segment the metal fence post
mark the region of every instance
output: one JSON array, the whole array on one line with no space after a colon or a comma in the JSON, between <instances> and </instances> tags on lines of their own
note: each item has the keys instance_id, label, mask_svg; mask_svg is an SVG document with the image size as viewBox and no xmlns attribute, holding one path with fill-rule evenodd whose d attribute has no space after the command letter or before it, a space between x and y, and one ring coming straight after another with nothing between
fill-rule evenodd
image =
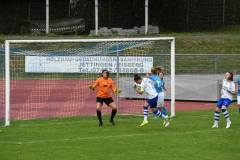
<instances>
[{"instance_id":1,"label":"metal fence post","mask_svg":"<svg viewBox=\"0 0 240 160\"><path fill-rule=\"evenodd\" d=\"M98 35L98 0L95 0L95 35Z\"/></svg>"},{"instance_id":2,"label":"metal fence post","mask_svg":"<svg viewBox=\"0 0 240 160\"><path fill-rule=\"evenodd\" d=\"M188 32L189 22L189 0L188 0L187 5L187 30Z\"/></svg>"},{"instance_id":3,"label":"metal fence post","mask_svg":"<svg viewBox=\"0 0 240 160\"><path fill-rule=\"evenodd\" d=\"M217 72L217 55L215 55L215 75Z\"/></svg>"},{"instance_id":4,"label":"metal fence post","mask_svg":"<svg viewBox=\"0 0 240 160\"><path fill-rule=\"evenodd\" d=\"M223 26L225 23L225 0L223 0Z\"/></svg>"},{"instance_id":5,"label":"metal fence post","mask_svg":"<svg viewBox=\"0 0 240 160\"><path fill-rule=\"evenodd\" d=\"M145 35L147 35L148 31L148 0L145 0Z\"/></svg>"},{"instance_id":6,"label":"metal fence post","mask_svg":"<svg viewBox=\"0 0 240 160\"><path fill-rule=\"evenodd\" d=\"M49 32L49 0L46 0L46 34L50 33Z\"/></svg>"}]
</instances>

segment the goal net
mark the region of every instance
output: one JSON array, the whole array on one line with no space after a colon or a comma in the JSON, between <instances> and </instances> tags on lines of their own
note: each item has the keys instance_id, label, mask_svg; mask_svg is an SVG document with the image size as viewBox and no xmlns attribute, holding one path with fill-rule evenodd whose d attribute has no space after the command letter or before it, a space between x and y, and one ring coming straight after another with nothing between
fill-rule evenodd
<instances>
[{"instance_id":1,"label":"goal net","mask_svg":"<svg viewBox=\"0 0 240 160\"><path fill-rule=\"evenodd\" d=\"M134 82L133 77L136 72L143 78L149 73L152 67L162 66L164 73L165 86L172 94L165 93L165 106L172 117L175 115L175 90L174 86L175 82L175 68L174 63L175 45L174 38L170 37L165 38L138 38L116 39L90 39L68 40L9 40L5 41L5 51L1 53L5 56L5 60L1 62L3 66L1 72L1 94L0 104L1 110L0 119L4 121L6 126L10 126L10 120L30 119L60 117L85 116L96 115L96 104L97 88L93 91L89 90L89 86L94 84L95 80L100 77L103 69L109 70L110 76L114 82L115 88L121 88L122 92L119 94L112 93L112 97L116 103L118 108L118 114L142 114L142 107L147 95L139 95L134 91L133 86ZM102 108L102 114L111 114L110 108L104 104Z\"/></svg>"}]
</instances>

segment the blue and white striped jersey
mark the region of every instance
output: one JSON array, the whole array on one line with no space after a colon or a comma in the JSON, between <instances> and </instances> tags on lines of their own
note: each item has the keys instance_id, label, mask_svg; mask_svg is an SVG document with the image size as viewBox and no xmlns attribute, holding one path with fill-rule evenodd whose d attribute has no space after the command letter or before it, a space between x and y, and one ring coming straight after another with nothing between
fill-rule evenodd
<instances>
[{"instance_id":1,"label":"blue and white striped jersey","mask_svg":"<svg viewBox=\"0 0 240 160\"><path fill-rule=\"evenodd\" d=\"M223 94L222 94L221 98L227 98L231 100L233 99L233 95L230 93L226 91L226 87L228 90L229 91L235 91L235 85L232 81L228 82L225 78L222 82L222 90Z\"/></svg>"},{"instance_id":2,"label":"blue and white striped jersey","mask_svg":"<svg viewBox=\"0 0 240 160\"><path fill-rule=\"evenodd\" d=\"M143 91L147 91L146 92L148 96L148 99L152 99L156 97L158 95L153 85L151 80L148 78L142 78L141 89L139 90Z\"/></svg>"}]
</instances>

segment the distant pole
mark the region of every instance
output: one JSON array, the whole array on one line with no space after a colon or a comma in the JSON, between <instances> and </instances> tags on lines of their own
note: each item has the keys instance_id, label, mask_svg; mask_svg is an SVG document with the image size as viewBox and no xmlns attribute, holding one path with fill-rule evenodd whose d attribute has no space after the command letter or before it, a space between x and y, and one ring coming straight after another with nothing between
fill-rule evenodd
<instances>
[{"instance_id":1,"label":"distant pole","mask_svg":"<svg viewBox=\"0 0 240 160\"><path fill-rule=\"evenodd\" d=\"M225 0L223 0L223 26L225 23Z\"/></svg>"},{"instance_id":2,"label":"distant pole","mask_svg":"<svg viewBox=\"0 0 240 160\"><path fill-rule=\"evenodd\" d=\"M28 13L28 21L30 21L30 1L29 3L28 10L29 8Z\"/></svg>"},{"instance_id":3,"label":"distant pole","mask_svg":"<svg viewBox=\"0 0 240 160\"><path fill-rule=\"evenodd\" d=\"M46 34L49 33L49 0L46 0Z\"/></svg>"},{"instance_id":4,"label":"distant pole","mask_svg":"<svg viewBox=\"0 0 240 160\"><path fill-rule=\"evenodd\" d=\"M73 0L69 0L69 19L71 16L71 5L74 3Z\"/></svg>"},{"instance_id":5,"label":"distant pole","mask_svg":"<svg viewBox=\"0 0 240 160\"><path fill-rule=\"evenodd\" d=\"M68 9L69 13L69 19L71 15L70 14L70 8L71 0L69 0L69 5Z\"/></svg>"},{"instance_id":6,"label":"distant pole","mask_svg":"<svg viewBox=\"0 0 240 160\"><path fill-rule=\"evenodd\" d=\"M187 2L187 32L189 28L188 29L189 25L189 0Z\"/></svg>"},{"instance_id":7,"label":"distant pole","mask_svg":"<svg viewBox=\"0 0 240 160\"><path fill-rule=\"evenodd\" d=\"M145 0L145 35L147 35L148 29L148 0Z\"/></svg>"},{"instance_id":8,"label":"distant pole","mask_svg":"<svg viewBox=\"0 0 240 160\"><path fill-rule=\"evenodd\" d=\"M95 0L95 33L97 36L98 32L98 0Z\"/></svg>"}]
</instances>

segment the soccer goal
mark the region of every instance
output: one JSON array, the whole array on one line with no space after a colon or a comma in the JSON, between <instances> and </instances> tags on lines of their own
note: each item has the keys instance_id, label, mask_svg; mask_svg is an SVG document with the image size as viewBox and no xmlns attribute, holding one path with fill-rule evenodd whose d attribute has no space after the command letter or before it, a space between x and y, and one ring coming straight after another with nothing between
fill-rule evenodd
<instances>
[{"instance_id":1,"label":"soccer goal","mask_svg":"<svg viewBox=\"0 0 240 160\"><path fill-rule=\"evenodd\" d=\"M134 82L133 77L136 72L143 78L149 73L152 67L161 66L165 74L164 78L166 87L171 91L171 95L165 94L165 106L172 116L175 116L175 40L172 36L163 38L143 38L89 39L48 40L5 40L5 49L0 50L5 57L1 73L1 111L4 111L4 117L0 115L1 120L5 120L5 126L10 126L10 120L15 120L63 117L96 115L96 102L97 88L93 91L89 90L89 86L93 84L97 78L99 78L103 69L108 69L113 80L116 88L121 88L122 92L119 94L112 93L112 96L118 107L118 114L142 114L142 107L147 95L139 95L134 91L133 86ZM104 104L102 111L103 114L110 114L110 108Z\"/></svg>"}]
</instances>

